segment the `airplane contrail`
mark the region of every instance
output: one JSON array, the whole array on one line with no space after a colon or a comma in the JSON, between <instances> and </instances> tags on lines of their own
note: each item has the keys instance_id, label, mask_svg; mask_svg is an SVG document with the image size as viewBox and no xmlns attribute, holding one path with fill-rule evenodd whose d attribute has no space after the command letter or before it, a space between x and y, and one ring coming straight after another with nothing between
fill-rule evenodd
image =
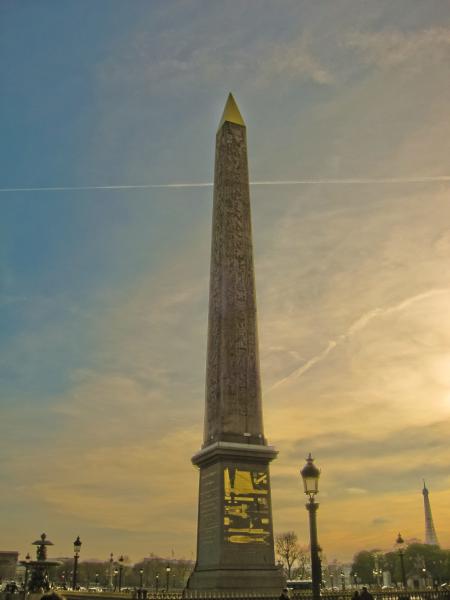
<instances>
[{"instance_id":1,"label":"airplane contrail","mask_svg":"<svg viewBox=\"0 0 450 600\"><path fill-rule=\"evenodd\" d=\"M5 188L0 188L0 193L25 192L43 192L48 191L52 192L57 191L85 191L108 190L128 190L141 189L164 188L191 188L210 187L214 184L205 182L201 182L197 183L177 183L155 184L106 185L86 186L59 186L29 187Z\"/></svg>"},{"instance_id":2,"label":"airplane contrail","mask_svg":"<svg viewBox=\"0 0 450 600\"><path fill-rule=\"evenodd\" d=\"M336 337L337 338L329 341L323 350L292 371L287 375L273 384L269 389L268 392L290 381L298 378L308 371L318 363L322 361L341 344L347 341L354 335L363 329L372 321L377 318L402 311L410 306L431 296L442 294L449 294L450 288L435 288L407 298L395 305L384 308L377 307L364 314L351 324L347 330Z\"/></svg>"},{"instance_id":3,"label":"airplane contrail","mask_svg":"<svg viewBox=\"0 0 450 600\"><path fill-rule=\"evenodd\" d=\"M398 184L431 183L446 182L450 181L450 175L442 175L441 176L394 178L363 178L323 179L278 180L272 180L254 181L250 182L251 186L304 185L336 185L381 184ZM103 185L67 186L5 187L0 189L0 193L37 192L82 191L132 190L148 189L169 188L179 189L186 188L195 188L212 187L214 182L181 182L179 183L145 184Z\"/></svg>"}]
</instances>

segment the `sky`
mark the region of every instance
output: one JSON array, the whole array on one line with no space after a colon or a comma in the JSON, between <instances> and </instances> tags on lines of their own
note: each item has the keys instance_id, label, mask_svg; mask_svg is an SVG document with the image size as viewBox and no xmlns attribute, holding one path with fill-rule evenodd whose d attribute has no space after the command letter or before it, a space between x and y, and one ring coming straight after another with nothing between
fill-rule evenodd
<instances>
[{"instance_id":1,"label":"sky","mask_svg":"<svg viewBox=\"0 0 450 600\"><path fill-rule=\"evenodd\" d=\"M440 545L450 547L450 216L449 187L450 7L447 0L226 0L95 0L3 0L0 5L0 332L0 457L2 550L31 551L30 543L44 531L55 544L52 556L69 556L77 534L82 540L82 558L108 558L111 551L137 560L149 554L195 558L198 476L189 459L202 444L212 187L167 184L212 183L215 133L228 92L233 92L247 125L260 345L265 434L280 453L271 466L274 533L295 530L302 544L308 542L308 527L299 471L311 451L320 469L319 541L328 559L349 560L359 549L392 549L399 530L405 538L424 538L422 478L426 479Z\"/></svg>"}]
</instances>

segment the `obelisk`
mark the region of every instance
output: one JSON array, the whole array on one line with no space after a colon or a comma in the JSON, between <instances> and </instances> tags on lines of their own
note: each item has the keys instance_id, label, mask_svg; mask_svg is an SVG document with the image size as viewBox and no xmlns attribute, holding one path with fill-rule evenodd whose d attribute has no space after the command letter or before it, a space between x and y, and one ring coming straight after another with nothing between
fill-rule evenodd
<instances>
[{"instance_id":1,"label":"obelisk","mask_svg":"<svg viewBox=\"0 0 450 600\"><path fill-rule=\"evenodd\" d=\"M264 438L259 365L256 302L254 277L246 132L245 124L234 99L230 93L216 136L216 146L211 257L204 438L203 447L191 460L200 470L197 550L197 561L187 586L191 590L279 591L283 584L282 572L275 565L269 471L269 464L278 452Z\"/></svg>"}]
</instances>

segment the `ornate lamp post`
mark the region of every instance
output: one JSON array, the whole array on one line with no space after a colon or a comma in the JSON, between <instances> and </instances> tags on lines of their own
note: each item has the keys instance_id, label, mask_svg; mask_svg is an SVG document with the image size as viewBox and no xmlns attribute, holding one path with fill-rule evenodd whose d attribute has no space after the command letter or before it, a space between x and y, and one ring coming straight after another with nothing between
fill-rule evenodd
<instances>
[{"instance_id":1,"label":"ornate lamp post","mask_svg":"<svg viewBox=\"0 0 450 600\"><path fill-rule=\"evenodd\" d=\"M343 571L340 572L341 579L341 583L342 591L345 591L345 575Z\"/></svg>"},{"instance_id":2,"label":"ornate lamp post","mask_svg":"<svg viewBox=\"0 0 450 600\"><path fill-rule=\"evenodd\" d=\"M356 572L354 573L353 574L353 578L354 586L356 589L358 582L358 576Z\"/></svg>"},{"instance_id":3,"label":"ornate lamp post","mask_svg":"<svg viewBox=\"0 0 450 600\"><path fill-rule=\"evenodd\" d=\"M74 565L73 572L72 589L76 591L77 579L77 575L78 561L81 547L82 543L79 536L77 536L77 537L73 544L74 548Z\"/></svg>"},{"instance_id":4,"label":"ornate lamp post","mask_svg":"<svg viewBox=\"0 0 450 600\"><path fill-rule=\"evenodd\" d=\"M122 583L123 568L123 564L124 560L123 555L121 555L118 560L119 562L119 578L118 589L119 593L121 591Z\"/></svg>"},{"instance_id":5,"label":"ornate lamp post","mask_svg":"<svg viewBox=\"0 0 450 600\"><path fill-rule=\"evenodd\" d=\"M404 559L404 552L403 547L404 541L400 533L399 532L396 542L400 559L401 570L402 582L403 587L406 591L407 587L407 584L405 572Z\"/></svg>"},{"instance_id":6,"label":"ornate lamp post","mask_svg":"<svg viewBox=\"0 0 450 600\"><path fill-rule=\"evenodd\" d=\"M374 555L374 568L372 572L375 580L376 585L381 588L381 583L380 583L383 572L380 566L380 556L379 552L375 552Z\"/></svg>"},{"instance_id":7,"label":"ornate lamp post","mask_svg":"<svg viewBox=\"0 0 450 600\"><path fill-rule=\"evenodd\" d=\"M143 587L143 578L144 570L142 568L139 570L140 580L140 589L144 588Z\"/></svg>"},{"instance_id":8,"label":"ornate lamp post","mask_svg":"<svg viewBox=\"0 0 450 600\"><path fill-rule=\"evenodd\" d=\"M320 587L321 589L324 587L324 583L323 564L323 552L322 547L319 546L318 549L319 562L320 572L319 570L320 576Z\"/></svg>"},{"instance_id":9,"label":"ornate lamp post","mask_svg":"<svg viewBox=\"0 0 450 600\"><path fill-rule=\"evenodd\" d=\"M29 553L27 553L24 564L25 568L24 590L24 600L26 599L28 589L28 585L29 569L30 565L31 557Z\"/></svg>"},{"instance_id":10,"label":"ornate lamp post","mask_svg":"<svg viewBox=\"0 0 450 600\"><path fill-rule=\"evenodd\" d=\"M100 586L99 585L99 573L97 573L99 572L95 573L95 579L96 587Z\"/></svg>"},{"instance_id":11,"label":"ornate lamp post","mask_svg":"<svg viewBox=\"0 0 450 600\"><path fill-rule=\"evenodd\" d=\"M114 591L116 591L117 587L117 577L119 572L117 568L115 568L114 571Z\"/></svg>"},{"instance_id":12,"label":"ornate lamp post","mask_svg":"<svg viewBox=\"0 0 450 600\"><path fill-rule=\"evenodd\" d=\"M156 594L158 593L159 589L159 574L156 574L155 579L155 590Z\"/></svg>"},{"instance_id":13,"label":"ornate lamp post","mask_svg":"<svg viewBox=\"0 0 450 600\"><path fill-rule=\"evenodd\" d=\"M318 482L320 475L320 470L314 465L312 456L309 454L306 464L301 471L301 475L303 480L305 494L310 497L306 507L309 513L310 537L311 562L313 599L316 600L320 599L321 571L321 566L319 554L320 547L318 541L316 514L319 504L315 502L314 498L318 491Z\"/></svg>"},{"instance_id":14,"label":"ornate lamp post","mask_svg":"<svg viewBox=\"0 0 450 600\"><path fill-rule=\"evenodd\" d=\"M113 590L113 561L114 561L113 557L113 553L110 554L109 563L109 569L108 574L109 586L110 590Z\"/></svg>"},{"instance_id":15,"label":"ornate lamp post","mask_svg":"<svg viewBox=\"0 0 450 600\"><path fill-rule=\"evenodd\" d=\"M170 590L169 589L170 576L171 568L169 564L166 567L166 591Z\"/></svg>"}]
</instances>

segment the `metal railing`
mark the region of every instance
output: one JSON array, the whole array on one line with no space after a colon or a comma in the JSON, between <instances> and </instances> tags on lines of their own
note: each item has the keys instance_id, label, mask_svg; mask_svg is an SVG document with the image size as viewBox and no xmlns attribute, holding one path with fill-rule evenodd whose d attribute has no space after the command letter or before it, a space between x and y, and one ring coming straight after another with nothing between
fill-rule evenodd
<instances>
[{"instance_id":1,"label":"metal railing","mask_svg":"<svg viewBox=\"0 0 450 600\"><path fill-rule=\"evenodd\" d=\"M279 594L261 592L207 591L194 591L181 590L161 591L146 590L146 595L138 595L136 591L124 593L105 592L101 593L89 592L63 592L68 600L106 600L110 598L114 600L135 598L137 600L254 600L278 600ZM370 590L374 600L450 600L450 590L402 590L385 590L381 591ZM352 588L344 591L332 590L323 590L320 597L324 600L350 600L355 592ZM302 591L294 590L290 592L290 600L313 600L311 591Z\"/></svg>"},{"instance_id":2,"label":"metal railing","mask_svg":"<svg viewBox=\"0 0 450 600\"><path fill-rule=\"evenodd\" d=\"M383 590L375 590L371 589L370 592L375 600L450 600L450 590L433 590L429 589L423 590L414 590L410 589L406 590L399 589ZM325 590L321 592L321 597L325 600L349 600L354 595L355 589L348 589L344 591L332 590ZM291 600L308 600L312 599L312 595L310 591L297 591L295 590L290 593Z\"/></svg>"},{"instance_id":3,"label":"metal railing","mask_svg":"<svg viewBox=\"0 0 450 600\"><path fill-rule=\"evenodd\" d=\"M155 592L151 590L145 590L146 594L139 594L139 598L136 590L128 592L112 592L62 591L58 592L69 600L182 600L278 600L279 594L261 592L205 591L176 590ZM450 600L450 589L444 590L428 590L386 590L380 591L370 590L374 600ZM345 591L329 590L323 590L320 597L324 600L350 600L355 592L350 589ZM290 593L291 600L312 600L312 595L310 591L299 591L295 590ZM0 600L22 600L22 594L0 593ZM33 594L33 600L38 600L42 594Z\"/></svg>"}]
</instances>

